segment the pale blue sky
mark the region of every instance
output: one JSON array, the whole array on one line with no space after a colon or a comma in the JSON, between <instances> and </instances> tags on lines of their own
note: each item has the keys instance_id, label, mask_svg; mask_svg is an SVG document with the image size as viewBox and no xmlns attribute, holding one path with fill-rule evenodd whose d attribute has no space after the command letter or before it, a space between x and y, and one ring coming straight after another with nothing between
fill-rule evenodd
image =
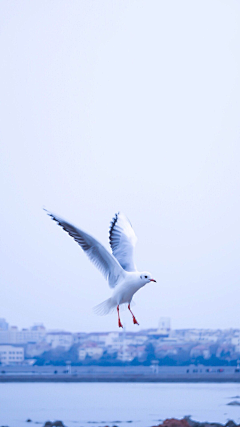
<instances>
[{"instance_id":1,"label":"pale blue sky","mask_svg":"<svg viewBox=\"0 0 240 427\"><path fill-rule=\"evenodd\" d=\"M150 270L159 283L147 286L136 294L134 311L142 328L156 327L160 316L170 316L174 328L194 327L217 328L240 327L239 303L240 297L239 275L240 219L240 6L239 1L139 1L75 1L59 0L11 1L1 0L0 7L1 150L0 154L1 204L1 305L0 316L21 327L27 327L36 322L43 322L49 328L62 328L76 331L117 330L117 316L96 317L91 308L110 296L111 292L103 278L74 241L50 220L42 210L43 205L74 223L108 246L108 225L115 212L121 210L130 218L138 238L136 261L139 270ZM135 330L129 312L123 312L123 321L128 330Z\"/></svg>"}]
</instances>

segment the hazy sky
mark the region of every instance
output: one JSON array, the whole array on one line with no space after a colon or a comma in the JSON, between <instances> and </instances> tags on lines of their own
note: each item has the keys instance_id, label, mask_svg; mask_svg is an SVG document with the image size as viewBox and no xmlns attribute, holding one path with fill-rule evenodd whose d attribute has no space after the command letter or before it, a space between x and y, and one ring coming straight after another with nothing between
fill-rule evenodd
<instances>
[{"instance_id":1,"label":"hazy sky","mask_svg":"<svg viewBox=\"0 0 240 427\"><path fill-rule=\"evenodd\" d=\"M217 328L240 327L240 270L239 266L240 240L240 2L232 0L181 1L61 0L10 1L2 0L0 4L0 48L1 122L0 127L1 149L0 155L1 203L1 269L0 317L4 317L13 325L28 327L35 322L43 322L47 328L61 328L74 331L118 330L116 313L105 317L96 317L91 308L110 296L111 292L102 276L89 261L78 245L51 220L41 208L45 206L87 231L108 247L108 223L119 209L130 218L138 238L136 261L139 270L149 270L158 281L146 286L136 294L134 312L142 328L157 327L160 316L171 316L173 328ZM137 330L126 310L121 317L128 330Z\"/></svg>"}]
</instances>

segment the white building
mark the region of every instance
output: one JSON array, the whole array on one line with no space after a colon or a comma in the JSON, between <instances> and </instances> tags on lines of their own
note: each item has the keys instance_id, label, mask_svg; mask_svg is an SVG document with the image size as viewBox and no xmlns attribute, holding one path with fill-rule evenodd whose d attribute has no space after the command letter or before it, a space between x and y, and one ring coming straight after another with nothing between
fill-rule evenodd
<instances>
[{"instance_id":1,"label":"white building","mask_svg":"<svg viewBox=\"0 0 240 427\"><path fill-rule=\"evenodd\" d=\"M122 361L125 362L131 362L136 356L137 358L137 351L135 347L133 346L124 346L119 350L117 355L117 359Z\"/></svg>"},{"instance_id":2,"label":"white building","mask_svg":"<svg viewBox=\"0 0 240 427\"><path fill-rule=\"evenodd\" d=\"M52 348L60 347L64 347L67 351L73 344L73 334L69 332L59 331L51 331L53 332L48 332L46 336L46 342L50 344Z\"/></svg>"},{"instance_id":3,"label":"white building","mask_svg":"<svg viewBox=\"0 0 240 427\"><path fill-rule=\"evenodd\" d=\"M103 352L103 349L93 342L89 343L87 343L83 346L79 348L78 353L79 360L83 360L88 356L94 359L98 359L102 356Z\"/></svg>"},{"instance_id":4,"label":"white building","mask_svg":"<svg viewBox=\"0 0 240 427\"><path fill-rule=\"evenodd\" d=\"M105 345L107 346L111 346L115 344L117 342L119 342L119 333L117 332L110 332L106 335L105 340Z\"/></svg>"},{"instance_id":5,"label":"white building","mask_svg":"<svg viewBox=\"0 0 240 427\"><path fill-rule=\"evenodd\" d=\"M231 340L231 342L235 347L235 351L238 353L240 353L240 335L236 335L238 336L234 336Z\"/></svg>"},{"instance_id":6,"label":"white building","mask_svg":"<svg viewBox=\"0 0 240 427\"><path fill-rule=\"evenodd\" d=\"M9 345L0 345L0 360L3 365L7 365L16 364L22 363L24 360L24 349L21 347L16 347Z\"/></svg>"},{"instance_id":7,"label":"white building","mask_svg":"<svg viewBox=\"0 0 240 427\"><path fill-rule=\"evenodd\" d=\"M40 330L32 330L24 329L20 331L19 331L17 327L11 327L10 329L6 330L0 330L0 344L17 344L36 343L41 341L45 338L46 332L45 328Z\"/></svg>"},{"instance_id":8,"label":"white building","mask_svg":"<svg viewBox=\"0 0 240 427\"><path fill-rule=\"evenodd\" d=\"M219 339L219 331L215 330L203 329L189 329L188 331L187 329L184 335L185 341L192 341L194 342L199 341L202 343L217 342Z\"/></svg>"},{"instance_id":9,"label":"white building","mask_svg":"<svg viewBox=\"0 0 240 427\"><path fill-rule=\"evenodd\" d=\"M171 319L168 317L161 317L159 320L159 324L157 333L163 335L169 335L171 328Z\"/></svg>"}]
</instances>

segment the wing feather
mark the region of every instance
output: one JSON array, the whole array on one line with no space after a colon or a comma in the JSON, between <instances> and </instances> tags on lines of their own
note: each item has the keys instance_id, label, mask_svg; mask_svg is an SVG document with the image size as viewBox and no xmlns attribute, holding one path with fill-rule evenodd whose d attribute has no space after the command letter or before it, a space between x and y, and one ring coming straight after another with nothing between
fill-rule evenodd
<instances>
[{"instance_id":1,"label":"wing feather","mask_svg":"<svg viewBox=\"0 0 240 427\"><path fill-rule=\"evenodd\" d=\"M135 246L137 238L130 222L126 216L120 212L116 214L111 223L109 233L109 239L112 252L114 256L118 261L124 270L131 272L137 270L134 260L134 254Z\"/></svg>"},{"instance_id":2,"label":"wing feather","mask_svg":"<svg viewBox=\"0 0 240 427\"><path fill-rule=\"evenodd\" d=\"M108 282L110 287L114 288L117 284L120 278L123 278L125 274L123 269L115 257L110 253L106 249L103 245L91 236L58 216L44 209L50 217L68 233L80 246L92 262L99 270L103 275Z\"/></svg>"}]
</instances>

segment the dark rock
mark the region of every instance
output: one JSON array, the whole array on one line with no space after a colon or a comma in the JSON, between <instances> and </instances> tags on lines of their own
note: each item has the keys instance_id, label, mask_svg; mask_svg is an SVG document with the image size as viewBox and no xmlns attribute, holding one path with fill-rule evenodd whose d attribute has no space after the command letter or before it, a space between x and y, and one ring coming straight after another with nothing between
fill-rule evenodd
<instances>
[{"instance_id":1,"label":"dark rock","mask_svg":"<svg viewBox=\"0 0 240 427\"><path fill-rule=\"evenodd\" d=\"M230 420L225 424L225 427L236 427L236 425L234 421Z\"/></svg>"},{"instance_id":2,"label":"dark rock","mask_svg":"<svg viewBox=\"0 0 240 427\"><path fill-rule=\"evenodd\" d=\"M223 427L223 425L219 423L215 423L201 422L195 421L190 419L192 418L188 417L185 417L185 418L188 422L190 426L191 427Z\"/></svg>"},{"instance_id":3,"label":"dark rock","mask_svg":"<svg viewBox=\"0 0 240 427\"><path fill-rule=\"evenodd\" d=\"M31 419L27 419L26 422L32 422L32 420Z\"/></svg>"},{"instance_id":4,"label":"dark rock","mask_svg":"<svg viewBox=\"0 0 240 427\"><path fill-rule=\"evenodd\" d=\"M53 422L49 421L45 422L44 427L65 427L65 426L62 421L58 420Z\"/></svg>"},{"instance_id":5,"label":"dark rock","mask_svg":"<svg viewBox=\"0 0 240 427\"><path fill-rule=\"evenodd\" d=\"M188 422L190 426L191 427L236 427L236 425L233 421L229 420L227 424L225 426L221 425L223 424L217 423L199 422L195 421L190 418L190 416L186 416L185 418Z\"/></svg>"},{"instance_id":6,"label":"dark rock","mask_svg":"<svg viewBox=\"0 0 240 427\"><path fill-rule=\"evenodd\" d=\"M236 401L231 401L233 402L230 402L226 405L233 406L240 406L240 402Z\"/></svg>"},{"instance_id":7,"label":"dark rock","mask_svg":"<svg viewBox=\"0 0 240 427\"><path fill-rule=\"evenodd\" d=\"M204 427L204 423L199 422L195 421L192 420L190 416L185 416L184 418L188 423L190 426L191 427Z\"/></svg>"}]
</instances>

